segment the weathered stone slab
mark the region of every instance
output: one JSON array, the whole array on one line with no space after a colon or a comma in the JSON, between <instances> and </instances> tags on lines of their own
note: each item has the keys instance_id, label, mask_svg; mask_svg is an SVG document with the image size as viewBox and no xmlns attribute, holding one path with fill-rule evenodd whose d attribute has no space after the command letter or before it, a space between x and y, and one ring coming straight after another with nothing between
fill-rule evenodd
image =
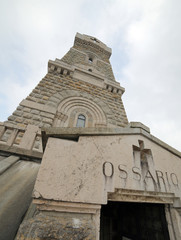
<instances>
[{"instance_id":1,"label":"weathered stone slab","mask_svg":"<svg viewBox=\"0 0 181 240\"><path fill-rule=\"evenodd\" d=\"M79 143L72 141L57 139L49 138L47 146L47 150L45 152L41 169L38 176L37 182L34 193L36 198L41 197L45 199L52 199L62 201L79 202L96 203L105 202L107 198L104 198L104 190L102 187L104 183L104 179L102 176L102 158L100 154L97 150L97 147L94 143L93 139L89 139L85 142L80 141Z\"/></svg>"},{"instance_id":2,"label":"weathered stone slab","mask_svg":"<svg viewBox=\"0 0 181 240\"><path fill-rule=\"evenodd\" d=\"M163 203L173 202L169 194L159 196L159 193L173 193L173 197L181 198L181 178L180 174L181 164L181 158L163 148L141 135L120 135L111 136L80 136L78 142L69 140L50 138L48 140L42 163L35 186L34 198L38 198L49 199L61 201L103 204L107 203L107 192L115 192L115 189L123 189L146 192L157 192L156 197L162 198ZM169 200L163 200L167 198Z\"/></svg>"},{"instance_id":3,"label":"weathered stone slab","mask_svg":"<svg viewBox=\"0 0 181 240\"><path fill-rule=\"evenodd\" d=\"M86 240L93 240L97 239L96 236L96 227L90 214L58 213L48 213L44 212L39 214L33 218L29 220L24 222L21 226L18 233L17 240L23 240L27 239L39 239L70 240L70 239L75 240L85 239Z\"/></svg>"}]
</instances>

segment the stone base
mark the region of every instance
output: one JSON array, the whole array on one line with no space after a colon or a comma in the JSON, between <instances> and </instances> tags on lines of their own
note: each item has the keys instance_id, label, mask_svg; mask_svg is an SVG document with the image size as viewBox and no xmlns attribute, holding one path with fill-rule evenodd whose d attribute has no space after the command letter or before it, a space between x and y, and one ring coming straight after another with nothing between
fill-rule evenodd
<instances>
[{"instance_id":1,"label":"stone base","mask_svg":"<svg viewBox=\"0 0 181 240\"><path fill-rule=\"evenodd\" d=\"M96 239L96 232L95 227L92 223L91 215L85 214L78 214L64 213L60 214L55 213L43 212L33 218L26 221L22 224L20 228L18 233L17 240L21 240L28 239L28 240L35 239L40 240L38 239L44 240L42 239L51 240L68 240L72 239L73 240L91 240Z\"/></svg>"},{"instance_id":2,"label":"stone base","mask_svg":"<svg viewBox=\"0 0 181 240\"><path fill-rule=\"evenodd\" d=\"M55 209L53 204L52 207L53 209L50 210L50 206L48 202L45 205L41 206L42 202L40 202L41 204L37 206L38 212L33 218L23 221L19 229L16 240L41 240L87 240L99 240L99 231L100 211L99 209L95 210L91 209L90 205L86 204L84 209L82 204L70 203L60 203L61 207L59 206ZM40 210L43 206L44 210ZM72 206L67 206L67 204L70 205Z\"/></svg>"}]
</instances>

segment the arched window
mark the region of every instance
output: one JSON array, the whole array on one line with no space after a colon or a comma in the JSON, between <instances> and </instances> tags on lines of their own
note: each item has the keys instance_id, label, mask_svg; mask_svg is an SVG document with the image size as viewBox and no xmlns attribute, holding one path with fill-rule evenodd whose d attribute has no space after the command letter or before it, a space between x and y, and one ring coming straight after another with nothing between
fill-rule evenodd
<instances>
[{"instance_id":1,"label":"arched window","mask_svg":"<svg viewBox=\"0 0 181 240\"><path fill-rule=\"evenodd\" d=\"M86 117L84 115L80 114L77 119L77 122L76 127L85 127L85 125Z\"/></svg>"}]
</instances>

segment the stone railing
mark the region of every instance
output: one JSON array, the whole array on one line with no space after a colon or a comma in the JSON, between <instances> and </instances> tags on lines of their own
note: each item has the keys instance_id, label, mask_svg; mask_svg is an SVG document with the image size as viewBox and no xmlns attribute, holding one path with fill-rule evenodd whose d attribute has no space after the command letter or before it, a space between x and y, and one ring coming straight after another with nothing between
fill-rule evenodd
<instances>
[{"instance_id":1,"label":"stone railing","mask_svg":"<svg viewBox=\"0 0 181 240\"><path fill-rule=\"evenodd\" d=\"M40 157L42 156L42 147L41 132L40 128L34 125L29 125L25 128L22 128L8 124L4 123L0 123L0 150L4 151L13 152L19 154L31 156Z\"/></svg>"},{"instance_id":2,"label":"stone railing","mask_svg":"<svg viewBox=\"0 0 181 240\"><path fill-rule=\"evenodd\" d=\"M60 63L55 61L49 60L48 65L48 71L49 73L56 72L57 74L66 75L64 76L68 75L72 76L73 74L73 70L67 66L68 65L61 63L60 65Z\"/></svg>"}]
</instances>

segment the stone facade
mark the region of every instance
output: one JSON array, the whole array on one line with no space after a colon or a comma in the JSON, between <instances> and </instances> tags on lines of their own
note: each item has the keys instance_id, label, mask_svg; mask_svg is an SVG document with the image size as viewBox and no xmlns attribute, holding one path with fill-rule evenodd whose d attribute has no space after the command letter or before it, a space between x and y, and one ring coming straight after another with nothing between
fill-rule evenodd
<instances>
[{"instance_id":1,"label":"stone facade","mask_svg":"<svg viewBox=\"0 0 181 240\"><path fill-rule=\"evenodd\" d=\"M109 59L111 55L111 49L99 40L93 37L77 33L73 46L63 58L48 62L48 72L26 99L22 101L6 122L0 124L0 191L3 201L0 202L0 239L33 240L47 239L62 240L111 240L116 239L129 240L133 239L150 240L181 240L181 174L181 153L150 134L150 129L140 122L128 122L122 99L124 88L115 80ZM83 125L78 126L79 116L83 117Z\"/></svg>"},{"instance_id":2,"label":"stone facade","mask_svg":"<svg viewBox=\"0 0 181 240\"><path fill-rule=\"evenodd\" d=\"M38 126L39 127L66 126L76 126L69 121L74 121L73 116L77 112L86 114L89 121L88 127L92 127L97 125L109 127L125 127L128 123L127 117L124 108L121 97L124 90L115 80L109 60L112 51L101 42L95 42L90 37L78 34L77 34L75 39L74 46L69 51L61 60L49 61L48 68L48 73L40 82L28 97L20 103L16 110L8 119L8 121L12 126L25 127L29 124ZM72 111L75 110L73 115L71 111L67 112L63 111L60 106L65 98L68 102L72 100L77 107L72 106ZM96 114L102 115L102 119L98 116L96 120ZM86 102L83 106L82 102ZM71 120L69 119L71 114Z\"/></svg>"}]
</instances>

